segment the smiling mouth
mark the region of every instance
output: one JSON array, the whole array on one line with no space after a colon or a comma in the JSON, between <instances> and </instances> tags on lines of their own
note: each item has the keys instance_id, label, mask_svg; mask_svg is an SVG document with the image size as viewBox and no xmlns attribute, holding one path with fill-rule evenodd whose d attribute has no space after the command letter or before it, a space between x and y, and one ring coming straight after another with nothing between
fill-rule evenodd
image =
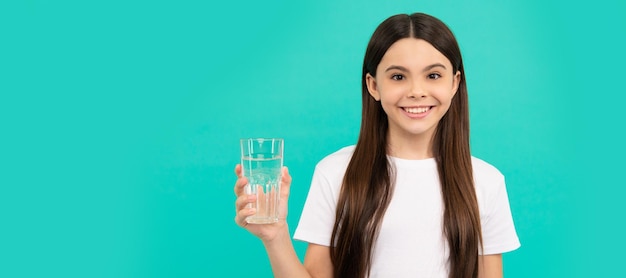
<instances>
[{"instance_id":1,"label":"smiling mouth","mask_svg":"<svg viewBox=\"0 0 626 278\"><path fill-rule=\"evenodd\" d=\"M424 113L428 111L433 107L431 106L427 106L429 107L403 107L402 109L406 112L412 114L419 114Z\"/></svg>"}]
</instances>

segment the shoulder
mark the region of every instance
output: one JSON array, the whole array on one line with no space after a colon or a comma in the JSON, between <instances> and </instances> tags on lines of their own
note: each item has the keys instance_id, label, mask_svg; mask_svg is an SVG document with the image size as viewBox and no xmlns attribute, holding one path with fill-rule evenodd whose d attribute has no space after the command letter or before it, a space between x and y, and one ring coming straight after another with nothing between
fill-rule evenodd
<instances>
[{"instance_id":1,"label":"shoulder","mask_svg":"<svg viewBox=\"0 0 626 278\"><path fill-rule=\"evenodd\" d=\"M485 161L476 157L472 157L473 176L476 190L479 201L485 202L491 200L503 190L505 186L505 177L496 167Z\"/></svg>"},{"instance_id":2,"label":"shoulder","mask_svg":"<svg viewBox=\"0 0 626 278\"><path fill-rule=\"evenodd\" d=\"M496 167L481 159L476 157L472 156L472 165L474 177L476 183L489 183L487 184L496 183L501 183L504 179L503 175Z\"/></svg>"},{"instance_id":3,"label":"shoulder","mask_svg":"<svg viewBox=\"0 0 626 278\"><path fill-rule=\"evenodd\" d=\"M316 170L319 171L330 172L334 172L338 171L345 172L345 170L350 161L355 148L352 144L351 146L347 146L340 149L328 155L318 162L316 166Z\"/></svg>"}]
</instances>

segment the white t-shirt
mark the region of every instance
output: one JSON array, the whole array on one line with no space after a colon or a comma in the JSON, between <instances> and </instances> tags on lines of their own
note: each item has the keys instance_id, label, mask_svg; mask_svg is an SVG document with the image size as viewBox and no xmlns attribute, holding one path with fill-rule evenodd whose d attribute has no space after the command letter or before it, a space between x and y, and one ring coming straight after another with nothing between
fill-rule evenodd
<instances>
[{"instance_id":1,"label":"white t-shirt","mask_svg":"<svg viewBox=\"0 0 626 278\"><path fill-rule=\"evenodd\" d=\"M443 233L443 203L441 195L439 178L435 159L409 160L390 157L396 169L396 182L393 196L382 222L377 240L374 246L370 277L448 277L448 254L447 241ZM354 150L354 146L343 148L320 161L316 167L307 199L294 238L299 240L329 247L334 222L337 202L346 169ZM517 249L520 245L514 226L503 176L496 168L477 158L472 157L475 185L481 220L483 241L483 254L499 254Z\"/></svg>"}]
</instances>

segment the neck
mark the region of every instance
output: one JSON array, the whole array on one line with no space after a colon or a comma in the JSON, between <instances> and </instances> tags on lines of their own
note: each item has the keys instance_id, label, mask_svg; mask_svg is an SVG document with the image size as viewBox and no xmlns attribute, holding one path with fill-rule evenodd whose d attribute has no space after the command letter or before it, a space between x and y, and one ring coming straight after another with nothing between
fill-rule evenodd
<instances>
[{"instance_id":1,"label":"neck","mask_svg":"<svg viewBox=\"0 0 626 278\"><path fill-rule=\"evenodd\" d=\"M411 134L392 134L391 129L388 134L388 154L391 156L403 159L416 160L432 158L433 157L432 146L433 133L421 134L417 135Z\"/></svg>"}]
</instances>

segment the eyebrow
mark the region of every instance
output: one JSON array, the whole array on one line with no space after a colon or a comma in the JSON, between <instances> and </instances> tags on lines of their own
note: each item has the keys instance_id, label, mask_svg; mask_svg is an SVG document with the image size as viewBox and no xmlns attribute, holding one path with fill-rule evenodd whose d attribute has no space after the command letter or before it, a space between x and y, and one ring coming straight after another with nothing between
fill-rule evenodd
<instances>
[{"instance_id":1,"label":"eyebrow","mask_svg":"<svg viewBox=\"0 0 626 278\"><path fill-rule=\"evenodd\" d=\"M391 65L384 71L387 72L391 70L398 70L407 72L410 71L406 68L402 66L396 65ZM425 72L437 67L440 67L444 69L445 71L446 67L443 64L439 63L435 63L425 67L422 71Z\"/></svg>"}]
</instances>

